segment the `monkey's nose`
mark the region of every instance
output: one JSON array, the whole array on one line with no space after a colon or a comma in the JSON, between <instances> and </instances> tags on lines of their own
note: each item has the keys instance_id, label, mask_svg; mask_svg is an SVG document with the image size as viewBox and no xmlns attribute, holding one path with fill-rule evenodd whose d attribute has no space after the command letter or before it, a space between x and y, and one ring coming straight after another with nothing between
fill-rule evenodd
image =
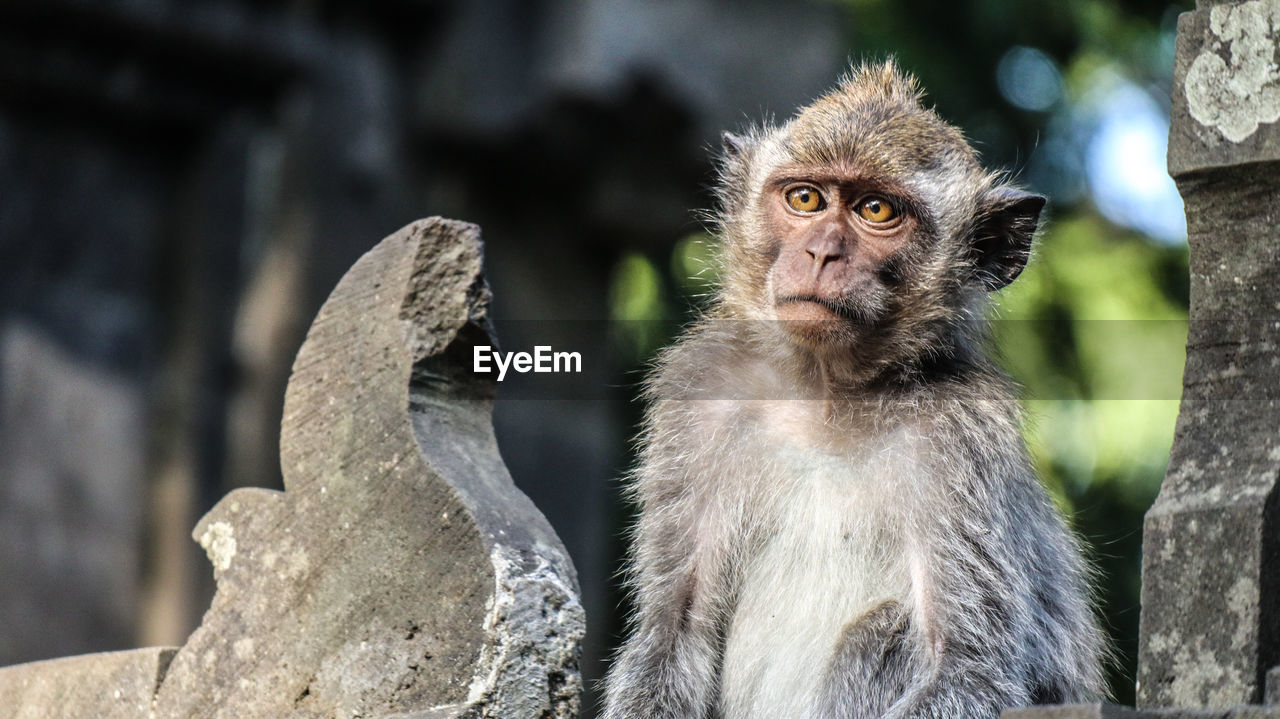
<instances>
[{"instance_id":1,"label":"monkey's nose","mask_svg":"<svg viewBox=\"0 0 1280 719\"><path fill-rule=\"evenodd\" d=\"M805 252L812 258L815 271L820 270L830 263L841 259L844 255L844 244L836 238L829 235L809 243L805 248Z\"/></svg>"}]
</instances>

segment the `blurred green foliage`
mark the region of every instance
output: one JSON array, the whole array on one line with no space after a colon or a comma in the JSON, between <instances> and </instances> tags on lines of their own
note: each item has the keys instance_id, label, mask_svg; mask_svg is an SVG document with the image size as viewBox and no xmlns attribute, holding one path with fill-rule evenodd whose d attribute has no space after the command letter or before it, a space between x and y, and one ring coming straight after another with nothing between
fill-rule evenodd
<instances>
[{"instance_id":1,"label":"blurred green foliage","mask_svg":"<svg viewBox=\"0 0 1280 719\"><path fill-rule=\"evenodd\" d=\"M1089 547L1096 570L1100 612L1113 640L1116 658L1110 675L1114 700L1132 704L1136 663L1142 518L1158 490L1167 463L1181 387L1188 297L1186 245L1159 241L1109 223L1098 211L1084 169L1086 149L1108 83L1126 82L1146 93L1167 113L1175 19L1191 2L1075 0L1067 3L984 0L937 3L930 0L842 0L852 58L894 56L919 77L940 114L964 129L983 153L988 165L1018 170L1037 165L1023 181L1050 196L1053 218L1038 240L1037 256L1020 278L997 298L994 347L1023 390L1027 413L1026 434L1029 447L1047 487ZM620 352L640 367L706 296L715 279L709 237L697 233L677 241L669 257L627 256L616 268L611 302ZM1060 99L1035 111L1017 106L1001 91L996 70L1014 47L1031 48L1052 60L1061 82Z\"/></svg>"},{"instance_id":2,"label":"blurred green foliage","mask_svg":"<svg viewBox=\"0 0 1280 719\"><path fill-rule=\"evenodd\" d=\"M621 258L616 265L611 278L609 296L612 340L617 350L632 361L649 356L670 339L668 326L673 318L666 284L661 273L652 260L640 253L629 253Z\"/></svg>"}]
</instances>

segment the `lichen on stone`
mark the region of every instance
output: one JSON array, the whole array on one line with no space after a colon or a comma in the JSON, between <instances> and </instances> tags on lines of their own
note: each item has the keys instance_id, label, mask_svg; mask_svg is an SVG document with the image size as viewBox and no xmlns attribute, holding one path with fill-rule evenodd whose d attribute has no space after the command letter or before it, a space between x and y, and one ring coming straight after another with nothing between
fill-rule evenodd
<instances>
[{"instance_id":1,"label":"lichen on stone","mask_svg":"<svg viewBox=\"0 0 1280 719\"><path fill-rule=\"evenodd\" d=\"M1190 115L1202 125L1215 128L1229 141L1239 143L1251 136L1262 123L1272 123L1280 119L1280 67L1277 63L1277 46L1272 38L1280 31L1280 0L1253 0L1237 5L1214 6L1210 14L1211 43L1194 58L1186 76L1185 91Z\"/></svg>"},{"instance_id":2,"label":"lichen on stone","mask_svg":"<svg viewBox=\"0 0 1280 719\"><path fill-rule=\"evenodd\" d=\"M218 521L210 524L200 536L199 543L205 550L215 570L221 572L229 569L236 554L237 546L232 525L224 521Z\"/></svg>"}]
</instances>

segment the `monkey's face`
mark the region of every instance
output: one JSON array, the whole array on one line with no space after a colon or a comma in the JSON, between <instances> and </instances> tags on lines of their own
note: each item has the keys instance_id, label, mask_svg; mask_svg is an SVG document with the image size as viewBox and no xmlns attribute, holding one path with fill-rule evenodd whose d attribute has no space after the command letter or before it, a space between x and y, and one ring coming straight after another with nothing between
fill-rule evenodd
<instances>
[{"instance_id":1,"label":"monkey's face","mask_svg":"<svg viewBox=\"0 0 1280 719\"><path fill-rule=\"evenodd\" d=\"M762 199L771 241L766 253L773 258L766 284L774 315L791 336L807 344L839 342L855 339L862 331L883 322L891 313L891 305L901 279L901 270L919 226L908 192L848 171L791 167L778 170L766 181Z\"/></svg>"},{"instance_id":2,"label":"monkey's face","mask_svg":"<svg viewBox=\"0 0 1280 719\"><path fill-rule=\"evenodd\" d=\"M833 350L859 364L897 362L939 350L941 336L959 330L967 318L978 317L985 293L1010 283L1025 264L1044 198L1004 185L997 176L983 170L963 135L922 104L915 83L890 64L860 68L781 127L766 127L745 136L726 135L721 172L723 280L721 303L727 317L773 321L792 342L816 350Z\"/></svg>"}]
</instances>

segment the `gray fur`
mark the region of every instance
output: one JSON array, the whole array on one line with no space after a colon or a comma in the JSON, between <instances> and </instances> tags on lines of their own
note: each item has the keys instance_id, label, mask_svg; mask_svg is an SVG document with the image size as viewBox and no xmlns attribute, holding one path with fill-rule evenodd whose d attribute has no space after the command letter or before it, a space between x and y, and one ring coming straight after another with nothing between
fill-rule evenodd
<instances>
[{"instance_id":1,"label":"gray fur","mask_svg":"<svg viewBox=\"0 0 1280 719\"><path fill-rule=\"evenodd\" d=\"M1090 606L1087 573L1078 545L1035 478L1021 440L1019 410L1007 382L983 355L981 317L987 289L1012 279L1022 266L1036 218L999 216L1019 193L983 171L959 134L921 106L915 83L887 64L858 68L834 91L785 125L733 136L725 158L719 230L725 281L716 303L682 340L664 352L648 385L650 408L640 441L642 457L628 484L640 511L632 546L629 579L636 606L631 632L605 679L604 719L995 719L1003 708L1046 702L1089 702L1100 698L1103 643ZM901 284L847 346L815 347L789 342L772 318L764 286L769 268L761 190L769 173L790 166L838 167L895 181L916 208L915 238L895 261ZM1000 266L980 267L987 256L1005 258ZM1007 245L991 245L991 232L1008 237Z\"/></svg>"}]
</instances>

